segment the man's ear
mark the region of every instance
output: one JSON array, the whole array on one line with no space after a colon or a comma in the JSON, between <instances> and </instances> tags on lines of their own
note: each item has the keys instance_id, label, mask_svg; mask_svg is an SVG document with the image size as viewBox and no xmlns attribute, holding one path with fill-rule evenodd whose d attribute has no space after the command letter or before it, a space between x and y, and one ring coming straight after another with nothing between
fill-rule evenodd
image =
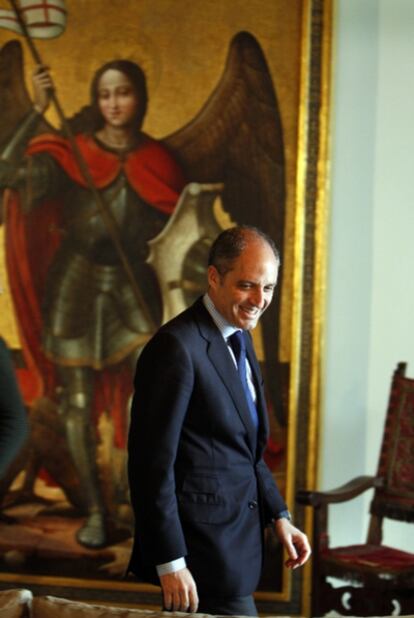
<instances>
[{"instance_id":1,"label":"man's ear","mask_svg":"<svg viewBox=\"0 0 414 618\"><path fill-rule=\"evenodd\" d=\"M218 271L215 266L211 265L209 267L208 265L207 275L208 285L213 289L217 289L218 286L220 282L220 275Z\"/></svg>"}]
</instances>

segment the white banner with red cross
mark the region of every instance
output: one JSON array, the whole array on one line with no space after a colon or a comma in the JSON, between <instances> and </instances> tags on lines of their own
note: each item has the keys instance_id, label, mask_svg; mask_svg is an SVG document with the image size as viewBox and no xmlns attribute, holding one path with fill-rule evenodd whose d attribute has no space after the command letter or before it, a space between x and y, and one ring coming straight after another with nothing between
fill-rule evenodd
<instances>
[{"instance_id":1,"label":"white banner with red cross","mask_svg":"<svg viewBox=\"0 0 414 618\"><path fill-rule=\"evenodd\" d=\"M31 37L35 38L46 39L58 37L64 30L66 26L67 12L65 4L65 0L18 0L18 6L21 17L24 22ZM11 10L0 9L0 27L8 29L23 35L22 30L15 12Z\"/></svg>"}]
</instances>

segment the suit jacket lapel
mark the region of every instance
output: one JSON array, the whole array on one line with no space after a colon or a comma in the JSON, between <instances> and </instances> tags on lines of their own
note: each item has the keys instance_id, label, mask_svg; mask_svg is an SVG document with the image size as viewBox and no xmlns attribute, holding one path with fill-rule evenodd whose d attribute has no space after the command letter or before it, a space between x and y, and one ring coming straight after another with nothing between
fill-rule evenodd
<instances>
[{"instance_id":1,"label":"suit jacket lapel","mask_svg":"<svg viewBox=\"0 0 414 618\"><path fill-rule=\"evenodd\" d=\"M240 384L240 379L226 344L219 330L201 301L198 301L194 306L197 312L197 319L202 336L208 341L207 354L218 375L229 392L235 404L238 413L246 429L250 448L254 457L256 456L256 431L251 418L247 403Z\"/></svg>"}]
</instances>

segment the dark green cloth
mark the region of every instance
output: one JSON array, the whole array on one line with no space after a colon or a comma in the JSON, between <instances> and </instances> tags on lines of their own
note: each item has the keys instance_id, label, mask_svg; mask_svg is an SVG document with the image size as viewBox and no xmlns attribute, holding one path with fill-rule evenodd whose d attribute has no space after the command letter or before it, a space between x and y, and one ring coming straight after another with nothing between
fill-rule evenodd
<instances>
[{"instance_id":1,"label":"dark green cloth","mask_svg":"<svg viewBox=\"0 0 414 618\"><path fill-rule=\"evenodd\" d=\"M16 455L26 439L28 431L26 412L20 392L17 383L10 353L3 339L0 337L0 478L2 477L10 463Z\"/></svg>"}]
</instances>

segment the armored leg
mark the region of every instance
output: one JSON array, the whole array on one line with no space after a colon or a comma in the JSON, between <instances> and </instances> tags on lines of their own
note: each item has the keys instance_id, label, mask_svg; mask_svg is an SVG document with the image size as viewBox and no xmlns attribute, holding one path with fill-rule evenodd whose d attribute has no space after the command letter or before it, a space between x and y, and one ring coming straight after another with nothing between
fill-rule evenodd
<instances>
[{"instance_id":1,"label":"armored leg","mask_svg":"<svg viewBox=\"0 0 414 618\"><path fill-rule=\"evenodd\" d=\"M77 539L82 545L93 548L104 546L106 541L105 522L105 512L99 480L96 458L96 437L91 418L92 386L92 370L82 367L61 367L59 371L61 383L63 389L61 411L65 427L68 446L78 473L88 512L88 516L84 526L77 532Z\"/></svg>"}]
</instances>

